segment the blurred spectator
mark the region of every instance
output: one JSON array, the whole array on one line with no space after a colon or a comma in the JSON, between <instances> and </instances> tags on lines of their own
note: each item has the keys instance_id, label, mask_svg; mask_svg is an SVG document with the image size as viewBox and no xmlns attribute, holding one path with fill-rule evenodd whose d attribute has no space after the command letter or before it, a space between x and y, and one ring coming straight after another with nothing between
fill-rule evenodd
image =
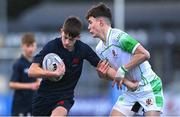
<instances>
[{"instance_id":1,"label":"blurred spectator","mask_svg":"<svg viewBox=\"0 0 180 117\"><path fill-rule=\"evenodd\" d=\"M28 68L30 67L33 55L36 49L36 43L35 39L34 34L30 33L27 33L23 35L21 42L22 54L20 58L16 60L16 61L13 66L13 72L11 76L11 79L9 84L10 88L14 89L14 94L12 106L12 116L30 116L31 114L32 97L33 97L34 90L37 90L39 86L39 81L35 79L31 78L29 78L27 72L28 72Z\"/></svg>"}]
</instances>

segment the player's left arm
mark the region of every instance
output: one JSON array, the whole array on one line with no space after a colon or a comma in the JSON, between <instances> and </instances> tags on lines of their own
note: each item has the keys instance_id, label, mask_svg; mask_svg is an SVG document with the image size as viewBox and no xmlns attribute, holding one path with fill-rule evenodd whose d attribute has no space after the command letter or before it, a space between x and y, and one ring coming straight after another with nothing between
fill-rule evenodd
<instances>
[{"instance_id":1,"label":"player's left arm","mask_svg":"<svg viewBox=\"0 0 180 117\"><path fill-rule=\"evenodd\" d=\"M82 46L84 47L83 51L84 49L84 53L83 55L85 59L91 63L91 66L92 64L95 68L96 66L96 70L97 72L99 77L104 79L108 79L107 76L107 74L106 73L109 68L109 64L107 60L101 60L100 58L94 50L90 47L87 45Z\"/></svg>"},{"instance_id":2,"label":"player's left arm","mask_svg":"<svg viewBox=\"0 0 180 117\"><path fill-rule=\"evenodd\" d=\"M83 58L87 60L92 66L97 67L97 66L101 59L99 57L94 51L91 47L86 44L82 46L84 47L82 48L83 52Z\"/></svg>"},{"instance_id":3,"label":"player's left arm","mask_svg":"<svg viewBox=\"0 0 180 117\"><path fill-rule=\"evenodd\" d=\"M150 53L141 45L139 45L135 50L135 51L132 58L129 63L124 65L125 69L129 71L130 70L142 63L150 58Z\"/></svg>"},{"instance_id":4,"label":"player's left arm","mask_svg":"<svg viewBox=\"0 0 180 117\"><path fill-rule=\"evenodd\" d=\"M148 51L136 40L126 33L119 34L122 35L118 37L117 40L119 43L120 48L125 51L132 54L132 57L130 61L129 62L129 63L122 65L118 70L116 76L123 78L124 78L125 74L125 73L134 68L137 66L150 58L150 55Z\"/></svg>"},{"instance_id":5,"label":"player's left arm","mask_svg":"<svg viewBox=\"0 0 180 117\"><path fill-rule=\"evenodd\" d=\"M106 59L104 60L100 60L96 68L96 70L98 74L99 77L103 79L109 80L113 80L114 74L115 69L114 71L114 69L110 68L109 63ZM108 72L108 71L112 71L113 72Z\"/></svg>"}]
</instances>

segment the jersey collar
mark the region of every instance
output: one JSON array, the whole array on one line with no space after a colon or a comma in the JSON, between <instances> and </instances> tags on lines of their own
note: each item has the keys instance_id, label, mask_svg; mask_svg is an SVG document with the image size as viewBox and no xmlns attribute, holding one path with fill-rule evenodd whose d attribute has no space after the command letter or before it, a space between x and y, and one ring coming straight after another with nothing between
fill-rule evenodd
<instances>
[{"instance_id":1,"label":"jersey collar","mask_svg":"<svg viewBox=\"0 0 180 117\"><path fill-rule=\"evenodd\" d=\"M112 30L112 29L113 28L109 27L106 37L106 46L109 45L109 38L111 34Z\"/></svg>"}]
</instances>

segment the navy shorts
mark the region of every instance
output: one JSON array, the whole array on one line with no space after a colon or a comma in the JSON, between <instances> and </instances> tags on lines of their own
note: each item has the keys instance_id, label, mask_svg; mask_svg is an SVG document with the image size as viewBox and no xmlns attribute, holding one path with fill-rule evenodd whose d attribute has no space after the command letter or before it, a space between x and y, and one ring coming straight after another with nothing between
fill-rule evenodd
<instances>
[{"instance_id":1,"label":"navy shorts","mask_svg":"<svg viewBox=\"0 0 180 117\"><path fill-rule=\"evenodd\" d=\"M45 97L42 97L38 96L40 97L35 97L32 104L32 115L35 116L50 116L52 112L56 107L60 106L64 107L69 113L69 111L73 105L74 104L74 100L72 98L68 99L56 100L51 100Z\"/></svg>"},{"instance_id":2,"label":"navy shorts","mask_svg":"<svg viewBox=\"0 0 180 117\"><path fill-rule=\"evenodd\" d=\"M29 105L25 106L22 108L23 107L17 108L19 107L12 108L11 116L21 116L19 115L25 116L32 115L32 109L29 107L27 106Z\"/></svg>"}]
</instances>

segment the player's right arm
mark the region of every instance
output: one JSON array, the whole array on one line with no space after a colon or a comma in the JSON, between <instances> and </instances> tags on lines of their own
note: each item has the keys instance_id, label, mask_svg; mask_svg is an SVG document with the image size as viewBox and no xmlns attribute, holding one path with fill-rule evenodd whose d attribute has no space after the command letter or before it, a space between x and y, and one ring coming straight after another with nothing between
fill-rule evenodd
<instances>
[{"instance_id":1,"label":"player's right arm","mask_svg":"<svg viewBox=\"0 0 180 117\"><path fill-rule=\"evenodd\" d=\"M109 67L109 69L107 71L107 77L113 80L112 87L113 85L113 88L116 83L117 85L118 90L120 88L122 88L122 84L126 85L127 88L133 91L137 89L139 85L139 82L138 81L134 82L131 81L126 78L122 79L121 78L117 79L116 76L117 71L111 67Z\"/></svg>"},{"instance_id":2,"label":"player's right arm","mask_svg":"<svg viewBox=\"0 0 180 117\"><path fill-rule=\"evenodd\" d=\"M57 69L55 71L51 71L45 70L41 68L39 63L32 63L28 71L28 75L29 77L40 78L40 77L43 78L58 77L63 74L64 74L65 70L65 66L66 65L62 64L57 65Z\"/></svg>"},{"instance_id":3,"label":"player's right arm","mask_svg":"<svg viewBox=\"0 0 180 117\"><path fill-rule=\"evenodd\" d=\"M56 46L56 41L51 41L47 43L43 48L33 59L33 61L28 71L28 75L29 77L40 78L49 78L58 77L63 74L65 73L65 65L63 64L59 64L57 65L57 69L54 71L50 71L42 69L42 62L44 58L48 53L52 53L53 51L54 46Z\"/></svg>"},{"instance_id":4,"label":"player's right arm","mask_svg":"<svg viewBox=\"0 0 180 117\"><path fill-rule=\"evenodd\" d=\"M137 82L133 82L127 79L128 78L120 79L115 79L117 71L113 68L109 66L109 64L107 60L102 60L98 63L97 67L97 71L100 78L108 80L113 80L113 82L112 86L114 87L114 86L116 82L117 86L118 89L122 87L122 84L126 85L129 89L134 90L136 90L138 86L139 83Z\"/></svg>"}]
</instances>

